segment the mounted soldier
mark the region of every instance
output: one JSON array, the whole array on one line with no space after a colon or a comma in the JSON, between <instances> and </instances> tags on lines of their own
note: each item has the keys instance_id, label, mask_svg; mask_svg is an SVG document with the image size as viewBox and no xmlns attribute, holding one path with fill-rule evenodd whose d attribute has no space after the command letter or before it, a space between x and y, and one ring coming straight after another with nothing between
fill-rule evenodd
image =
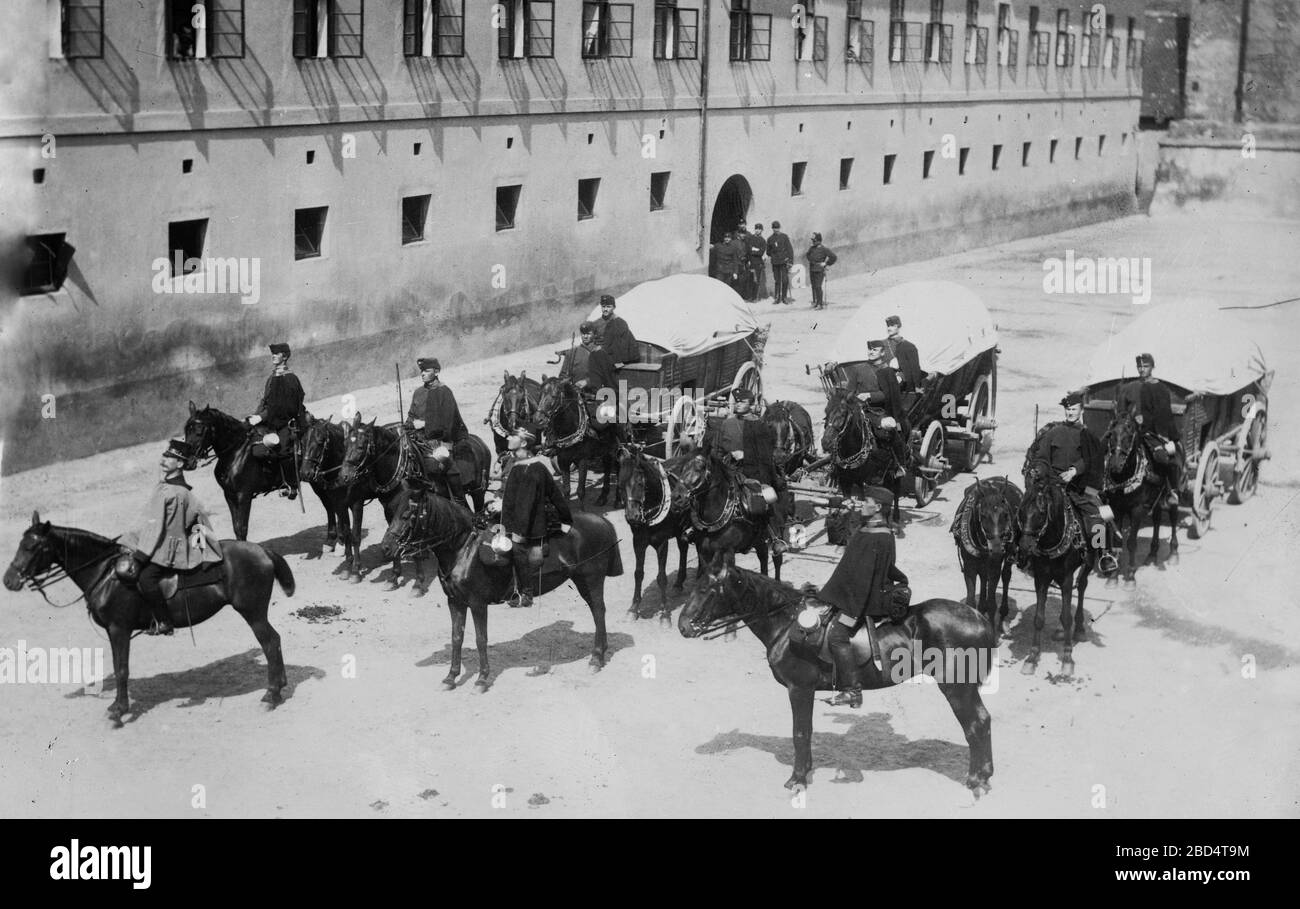
<instances>
[{"instance_id":1,"label":"mounted soldier","mask_svg":"<svg viewBox=\"0 0 1300 909\"><path fill-rule=\"evenodd\" d=\"M768 515L768 529L773 552L779 554L785 552L784 530L786 519L786 480L776 466L773 456L776 446L776 440L772 427L753 412L754 394L747 388L737 388L733 393L734 402L731 413L715 427L710 427L702 441L705 452L733 466L745 478L770 487L775 493L775 501L770 503Z\"/></svg>"},{"instance_id":2,"label":"mounted soldier","mask_svg":"<svg viewBox=\"0 0 1300 909\"><path fill-rule=\"evenodd\" d=\"M422 386L414 391L406 420L413 431L425 476L431 479L441 478L446 483L450 500L461 504L465 504L465 494L461 476L452 452L454 446L466 440L469 434L451 389L439 381L440 363L437 358L423 357L416 361L421 373Z\"/></svg>"},{"instance_id":3,"label":"mounted soldier","mask_svg":"<svg viewBox=\"0 0 1300 909\"><path fill-rule=\"evenodd\" d=\"M536 454L539 432L534 426L518 428L510 437L508 443L515 458L503 485L501 515L502 527L510 536L513 544L511 555L517 590L508 602L511 607L530 607L540 588L539 573L545 558L548 538L551 534L550 507L562 526L572 524L573 518L567 501L554 477L549 460Z\"/></svg>"},{"instance_id":4,"label":"mounted soldier","mask_svg":"<svg viewBox=\"0 0 1300 909\"><path fill-rule=\"evenodd\" d=\"M874 618L886 617L898 620L906 616L911 594L907 577L896 565L896 544L894 535L887 529L884 514L893 502L888 491L876 490L865 501L867 523L850 537L842 557L829 580L814 597L835 607L840 612L828 631L827 642L835 667L838 693L830 703L834 706L861 707L862 687L858 672L858 661L852 645L853 632L860 624L866 629L873 660L879 670L883 668L874 628Z\"/></svg>"},{"instance_id":5,"label":"mounted soldier","mask_svg":"<svg viewBox=\"0 0 1300 909\"><path fill-rule=\"evenodd\" d=\"M921 370L918 350L914 344L903 337L901 333L901 318L897 315L890 315L885 321L887 332L886 342L890 357L895 362L899 377L900 391L916 392L920 390L925 380L925 373Z\"/></svg>"},{"instance_id":6,"label":"mounted soldier","mask_svg":"<svg viewBox=\"0 0 1300 909\"><path fill-rule=\"evenodd\" d=\"M254 428L250 435L252 441L251 454L255 458L265 462L278 464L284 494L291 500L296 497L298 484L295 464L293 481L285 472L285 463L294 459L294 434L297 428L306 425L306 412L304 406L305 392L298 377L289 370L290 346L286 343L274 343L268 346L272 356L273 371L265 383L263 395L254 413L247 418L248 425Z\"/></svg>"},{"instance_id":7,"label":"mounted soldier","mask_svg":"<svg viewBox=\"0 0 1300 909\"><path fill-rule=\"evenodd\" d=\"M871 405L883 411L885 416L881 420L879 426L888 433L887 440L898 464L897 471L905 472L909 454L907 443L910 433L910 425L903 405L901 393L894 370L889 365L888 343L884 340L879 339L868 342L868 362L874 370L878 390L867 394L867 400Z\"/></svg>"},{"instance_id":8,"label":"mounted soldier","mask_svg":"<svg viewBox=\"0 0 1300 909\"><path fill-rule=\"evenodd\" d=\"M151 635L171 635L174 631L166 596L160 588L161 582L171 573L188 571L220 562L222 558L220 544L211 533L212 527L206 510L194 495L182 471L196 457L193 448L182 440L172 440L158 463L163 474L145 505L138 528L123 535L122 544L134 550L136 561L142 564L138 576L138 590L151 609L155 621L147 633Z\"/></svg>"},{"instance_id":9,"label":"mounted soldier","mask_svg":"<svg viewBox=\"0 0 1300 909\"><path fill-rule=\"evenodd\" d=\"M1111 521L1102 517L1098 492L1102 485L1104 468L1104 449L1101 442L1082 422L1083 398L1079 392L1071 392L1061 399L1065 420L1049 424L1041 430L1026 454L1026 493L1038 479L1034 476L1034 462L1045 464L1064 485L1067 497L1082 517L1088 544L1096 560L1098 574L1106 578L1118 568L1118 562L1112 551L1111 541L1117 540L1119 536ZM1021 549L1017 561L1023 565L1027 560L1027 554Z\"/></svg>"},{"instance_id":10,"label":"mounted soldier","mask_svg":"<svg viewBox=\"0 0 1300 909\"><path fill-rule=\"evenodd\" d=\"M567 374L584 399L591 424L597 433L606 436L610 432L617 432L617 393L618 387L614 357L598 342L595 322L585 321L580 326L581 344L573 350L566 365Z\"/></svg>"},{"instance_id":11,"label":"mounted soldier","mask_svg":"<svg viewBox=\"0 0 1300 909\"><path fill-rule=\"evenodd\" d=\"M1140 379L1123 384L1117 393L1117 406L1128 409L1142 429L1144 440L1158 471L1168 484L1171 506L1176 506L1182 485L1182 467L1184 456L1173 415L1171 397L1168 387L1153 376L1154 358L1150 353L1143 353L1135 357Z\"/></svg>"}]
</instances>

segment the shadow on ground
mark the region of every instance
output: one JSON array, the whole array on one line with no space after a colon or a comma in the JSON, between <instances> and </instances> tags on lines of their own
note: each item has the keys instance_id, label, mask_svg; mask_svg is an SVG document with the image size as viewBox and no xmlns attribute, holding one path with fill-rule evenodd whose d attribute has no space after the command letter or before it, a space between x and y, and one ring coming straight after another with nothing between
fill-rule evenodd
<instances>
[{"instance_id":1,"label":"shadow on ground","mask_svg":"<svg viewBox=\"0 0 1300 909\"><path fill-rule=\"evenodd\" d=\"M586 661L591 654L594 632L575 632L572 621L560 620L508 642L492 643L489 636L488 661L494 677L511 668L529 667L531 676L547 674L554 665ZM471 616L466 622L466 638L462 654L463 666L472 667L473 674L478 673L478 658L474 640L473 621ZM610 662L618 652L635 644L631 635L609 631L606 664ZM418 667L451 666L451 644L447 643L443 648L417 663ZM470 668L465 668L457 683L467 681L471 674ZM489 617L489 635L491 626Z\"/></svg>"}]
</instances>

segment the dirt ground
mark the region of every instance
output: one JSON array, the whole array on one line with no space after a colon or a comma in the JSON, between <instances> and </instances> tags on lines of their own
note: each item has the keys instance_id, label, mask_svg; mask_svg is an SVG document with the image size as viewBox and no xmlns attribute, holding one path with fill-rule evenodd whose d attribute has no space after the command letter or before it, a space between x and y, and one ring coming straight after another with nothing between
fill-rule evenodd
<instances>
[{"instance_id":1,"label":"dirt ground","mask_svg":"<svg viewBox=\"0 0 1300 909\"><path fill-rule=\"evenodd\" d=\"M139 638L133 652L132 713L118 730L105 717L113 688L95 696L76 685L0 684L0 817L888 816L1213 817L1297 816L1300 791L1300 620L1295 601L1300 479L1298 449L1300 303L1237 312L1254 327L1278 374L1270 396L1270 449L1257 496L1242 506L1219 502L1204 540L1181 539L1181 563L1139 572L1136 592L1093 581L1086 598L1094 635L1075 650L1076 675L1060 679L1059 645L1047 650L1035 676L1020 675L1032 616L1029 578L1013 577L1012 629L1002 644L997 689L985 695L993 727L993 793L977 802L963 784L969 751L939 691L915 683L868 695L861 711L816 707L813 784L800 804L782 788L792 762L789 703L767 670L761 645L745 631L732 640L689 641L654 619L631 619L632 557L624 547L626 574L608 585L611 661L599 674L586 666L593 621L568 584L529 610L491 609L490 657L497 681L486 695L471 689L478 658L468 649L462 687L443 692L451 632L442 594L381 593L380 508L367 509L366 581L352 586L331 575L341 556L322 553L324 511L309 491L305 507L276 497L255 503L250 537L287 555L299 592L272 602L291 681L286 702L273 712L261 706L265 665L248 626L231 610L170 639ZM1016 475L1035 420L1056 419L1061 391L1084 382L1090 350L1141 311L1127 296L1045 296L1042 261L1049 256L1150 256L1157 303L1205 297L1224 305L1255 306L1297 296L1299 223L1139 217L853 277L832 276L828 311L812 313L804 290L796 307L759 306L772 328L764 374L767 397L799 400L821 421L820 388L803 366L822 361L838 328L867 295L911 278L955 279L981 292L1001 328L1000 384L993 458L977 475ZM154 483L160 440L9 477L0 485L0 549L8 560L34 508L56 523L117 535ZM911 523L898 551L918 599L965 594L947 524L970 477L958 475ZM79 604L59 611L28 592L0 594L0 647L105 647L107 642ZM472 364L456 364L454 344L429 338L468 420L478 432L504 367L540 376L555 344ZM225 536L230 522L209 467L190 477ZM354 390L364 416L395 417L395 391L387 387ZM822 581L832 569L825 561L790 556L785 579ZM336 618L312 622L294 613L311 606L339 606ZM245 399L209 403L242 414L256 401L251 387ZM51 593L56 603L71 600L76 591L66 582ZM338 400L310 403L317 415L340 411ZM1059 600L1051 597L1046 628L1056 628Z\"/></svg>"}]
</instances>

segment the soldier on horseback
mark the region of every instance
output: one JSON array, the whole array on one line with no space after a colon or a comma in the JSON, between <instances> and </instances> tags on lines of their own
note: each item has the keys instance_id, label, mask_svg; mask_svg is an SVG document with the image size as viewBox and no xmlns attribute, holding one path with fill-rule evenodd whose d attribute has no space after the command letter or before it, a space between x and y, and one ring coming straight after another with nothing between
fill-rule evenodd
<instances>
[{"instance_id":1,"label":"soldier on horseback","mask_svg":"<svg viewBox=\"0 0 1300 909\"><path fill-rule=\"evenodd\" d=\"M439 381L440 361L432 357L421 357L417 361L423 384L413 394L406 421L415 436L424 474L429 479L442 478L446 483L450 500L461 504L465 504L465 493L451 448L468 437L468 432L451 389Z\"/></svg>"},{"instance_id":2,"label":"soldier on horseback","mask_svg":"<svg viewBox=\"0 0 1300 909\"><path fill-rule=\"evenodd\" d=\"M1170 392L1165 384L1153 376L1154 358L1150 353L1143 353L1135 357L1140 379L1122 385L1117 396L1119 404L1133 414L1143 433L1143 437L1159 472L1168 484L1171 507L1176 507L1182 484L1182 465L1184 457L1173 416Z\"/></svg>"},{"instance_id":3,"label":"soldier on horseback","mask_svg":"<svg viewBox=\"0 0 1300 909\"><path fill-rule=\"evenodd\" d=\"M151 609L155 620L147 633L151 635L170 635L174 632L166 597L160 588L161 581L170 573L190 570L221 561L222 555L219 543L210 534L212 527L207 513L186 482L183 470L194 457L193 447L182 440L172 440L159 461L162 475L143 511L138 529L124 535L122 543L133 548L136 560L142 563L137 582L139 592Z\"/></svg>"},{"instance_id":4,"label":"soldier on horseback","mask_svg":"<svg viewBox=\"0 0 1300 909\"><path fill-rule=\"evenodd\" d=\"M517 591L508 602L511 607L530 607L540 588L539 573L544 560L546 543L550 532L547 505L551 506L562 525L571 525L573 519L568 503L552 473L549 460L537 454L538 430L534 427L520 427L508 438L514 460L503 485L501 512L502 525L514 544L511 553Z\"/></svg>"},{"instance_id":5,"label":"soldier on horseback","mask_svg":"<svg viewBox=\"0 0 1300 909\"><path fill-rule=\"evenodd\" d=\"M849 539L844 554L828 582L816 595L816 599L834 606L840 612L828 631L827 641L835 667L838 693L830 703L834 706L861 707L862 687L858 672L858 661L852 645L853 630L861 623L866 628L873 658L878 670L883 669L872 618L882 616L898 619L905 617L911 594L907 577L896 565L896 542L883 517L893 499L886 490L872 493L866 501L868 523Z\"/></svg>"},{"instance_id":6,"label":"soldier on horseback","mask_svg":"<svg viewBox=\"0 0 1300 909\"><path fill-rule=\"evenodd\" d=\"M285 463L294 456L293 432L296 427L305 425L304 390L297 376L289 371L290 347L287 343L274 343L269 346L272 356L273 371L266 381L263 394L255 413L247 418L248 424L256 429L250 434L253 441L251 452L253 457L265 462L278 462L283 488L282 493L292 500L297 496L297 476L292 483L285 474Z\"/></svg>"},{"instance_id":7,"label":"soldier on horseback","mask_svg":"<svg viewBox=\"0 0 1300 909\"><path fill-rule=\"evenodd\" d=\"M768 530L773 552L782 554L787 548L784 540L786 484L785 477L776 467L773 454L777 445L772 428L753 412L754 394L747 388L737 388L733 393L734 401L731 414L715 429L710 427L702 442L706 452L734 466L744 477L771 487L776 493L775 502L771 503L768 514Z\"/></svg>"},{"instance_id":8,"label":"soldier on horseback","mask_svg":"<svg viewBox=\"0 0 1300 909\"><path fill-rule=\"evenodd\" d=\"M880 421L880 429L887 431L887 440L897 462L896 472L900 476L905 475L909 454L907 442L910 432L910 426L902 401L901 393L894 370L889 365L888 343L882 338L868 342L868 361L875 372L877 390L867 394L867 402L884 411L885 416Z\"/></svg>"},{"instance_id":9,"label":"soldier on horseback","mask_svg":"<svg viewBox=\"0 0 1300 909\"><path fill-rule=\"evenodd\" d=\"M1097 491L1102 485L1104 451L1101 443L1082 421L1083 399L1081 394L1073 391L1060 400L1065 412L1065 421L1052 423L1041 430L1026 454L1026 472L1027 490L1034 481L1031 477L1033 462L1042 462L1064 482L1067 497L1083 518L1088 544L1096 559L1098 575L1106 578L1118 568L1118 562L1112 551L1111 542L1120 538L1113 522L1101 516ZM1017 563L1023 568L1028 562L1029 555L1023 547L1018 547Z\"/></svg>"},{"instance_id":10,"label":"soldier on horseback","mask_svg":"<svg viewBox=\"0 0 1300 909\"><path fill-rule=\"evenodd\" d=\"M573 350L566 366L568 376L583 397L589 418L597 433L608 440L610 432L616 439L621 440L617 400L618 386L614 358L598 339L598 325L585 320L580 326L581 344ZM631 338L630 331L621 343L625 344Z\"/></svg>"}]
</instances>

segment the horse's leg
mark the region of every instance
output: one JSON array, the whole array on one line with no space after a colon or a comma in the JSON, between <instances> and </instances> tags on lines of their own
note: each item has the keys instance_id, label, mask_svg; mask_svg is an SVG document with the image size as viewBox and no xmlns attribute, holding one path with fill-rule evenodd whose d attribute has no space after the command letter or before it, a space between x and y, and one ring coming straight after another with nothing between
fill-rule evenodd
<instances>
[{"instance_id":1,"label":"horse's leg","mask_svg":"<svg viewBox=\"0 0 1300 909\"><path fill-rule=\"evenodd\" d=\"M600 574L589 577L581 574L573 574L572 579L580 594L589 606L595 626L595 632L589 664L593 672L599 671L605 664L607 648L607 634L605 616L604 589L604 575Z\"/></svg>"},{"instance_id":2,"label":"horse's leg","mask_svg":"<svg viewBox=\"0 0 1300 909\"><path fill-rule=\"evenodd\" d=\"M1004 556L1001 572L1002 588L1002 598L998 625L998 629L1004 626L1009 609L1008 600L1008 596L1009 584L1013 571L1014 560L1009 556Z\"/></svg>"},{"instance_id":3,"label":"horse's leg","mask_svg":"<svg viewBox=\"0 0 1300 909\"><path fill-rule=\"evenodd\" d=\"M1177 565L1179 561L1178 552L1178 542L1179 506L1175 504L1166 508L1170 523L1171 533L1169 551L1166 563Z\"/></svg>"},{"instance_id":4,"label":"horse's leg","mask_svg":"<svg viewBox=\"0 0 1300 909\"><path fill-rule=\"evenodd\" d=\"M1084 603L1084 599L1089 577L1088 570L1086 566L1078 577L1075 586L1077 597L1077 604L1074 617L1074 632L1072 638L1074 642L1086 641L1088 633Z\"/></svg>"},{"instance_id":5,"label":"horse's leg","mask_svg":"<svg viewBox=\"0 0 1300 909\"><path fill-rule=\"evenodd\" d=\"M892 520L893 524L896 529L896 533L899 538L904 538L906 534L901 515L899 502L901 497L901 479L895 473L891 478L889 487L890 491L893 496L892 511Z\"/></svg>"},{"instance_id":6,"label":"horse's leg","mask_svg":"<svg viewBox=\"0 0 1300 909\"><path fill-rule=\"evenodd\" d=\"M364 508L364 500L355 502L351 506L352 518L350 532L352 546L349 570L345 570L344 575L350 578L352 583L357 584L361 582L362 567L360 557L360 543L362 532Z\"/></svg>"},{"instance_id":7,"label":"horse's leg","mask_svg":"<svg viewBox=\"0 0 1300 909\"><path fill-rule=\"evenodd\" d=\"M689 544L678 536L677 540L679 555L679 569L673 587L673 593L681 593L684 588L687 571L687 564Z\"/></svg>"},{"instance_id":8,"label":"horse's leg","mask_svg":"<svg viewBox=\"0 0 1300 909\"><path fill-rule=\"evenodd\" d=\"M1058 579L1061 599L1060 630L1058 634L1063 643L1061 676L1069 677L1073 674L1074 664L1072 653L1073 649L1074 619L1073 599L1074 587L1074 568L1065 572L1063 576Z\"/></svg>"},{"instance_id":9,"label":"horse's leg","mask_svg":"<svg viewBox=\"0 0 1300 909\"><path fill-rule=\"evenodd\" d=\"M261 702L273 708L282 702L282 689L287 685L287 681L279 636L269 622L267 612L269 597L268 591L267 601L260 604L259 608L250 609L246 611L237 604L233 604L250 626L267 659L268 685Z\"/></svg>"},{"instance_id":10,"label":"horse's leg","mask_svg":"<svg viewBox=\"0 0 1300 909\"><path fill-rule=\"evenodd\" d=\"M773 551L774 577L777 582L781 582L781 571L783 559L783 554L778 551Z\"/></svg>"},{"instance_id":11,"label":"horse's leg","mask_svg":"<svg viewBox=\"0 0 1300 909\"><path fill-rule=\"evenodd\" d=\"M611 459L608 450L602 452L602 467L603 475L601 492L596 502L598 506L604 506L608 503L610 486L611 466Z\"/></svg>"},{"instance_id":12,"label":"horse's leg","mask_svg":"<svg viewBox=\"0 0 1300 909\"><path fill-rule=\"evenodd\" d=\"M976 598L976 567L970 563L964 551L958 548L959 566L962 570L967 590L965 603L972 608L979 609L979 602Z\"/></svg>"},{"instance_id":13,"label":"horse's leg","mask_svg":"<svg viewBox=\"0 0 1300 909\"><path fill-rule=\"evenodd\" d=\"M815 687L798 687L791 685L787 687L792 714L794 761L793 772L785 784L785 788L797 791L804 791L809 784L809 776L812 770L811 738Z\"/></svg>"},{"instance_id":14,"label":"horse's leg","mask_svg":"<svg viewBox=\"0 0 1300 909\"><path fill-rule=\"evenodd\" d=\"M969 746L969 764L966 784L977 798L991 790L989 780L993 772L990 716L981 699L977 682L968 680L963 682L943 681L938 684L960 724Z\"/></svg>"},{"instance_id":15,"label":"horse's leg","mask_svg":"<svg viewBox=\"0 0 1300 909\"><path fill-rule=\"evenodd\" d=\"M1041 653L1041 636L1045 621L1045 612L1046 602L1051 583L1051 578L1045 574L1039 566L1034 566L1034 573L1036 597L1036 604L1031 645L1030 651L1022 666L1022 674L1029 675L1033 674L1036 669Z\"/></svg>"},{"instance_id":16,"label":"horse's leg","mask_svg":"<svg viewBox=\"0 0 1300 909\"><path fill-rule=\"evenodd\" d=\"M659 573L657 581L661 597L660 618L662 624L671 624L671 613L672 609L668 592L667 565L668 561L670 540L664 539L659 548ZM674 590L680 591L680 583L685 570L686 546L679 541L679 553L681 562L677 585Z\"/></svg>"},{"instance_id":17,"label":"horse's leg","mask_svg":"<svg viewBox=\"0 0 1300 909\"><path fill-rule=\"evenodd\" d=\"M108 717L115 722L120 724L122 714L129 711L128 687L129 683L129 659L131 628L117 624L110 624L108 631L111 646L116 690L115 699L108 709Z\"/></svg>"},{"instance_id":18,"label":"horse's leg","mask_svg":"<svg viewBox=\"0 0 1300 909\"><path fill-rule=\"evenodd\" d=\"M1151 542L1144 564L1149 566L1158 563L1160 537L1161 517L1162 512L1168 512L1158 499L1151 509L1152 531Z\"/></svg>"},{"instance_id":19,"label":"horse's leg","mask_svg":"<svg viewBox=\"0 0 1300 909\"><path fill-rule=\"evenodd\" d=\"M238 516L235 531L237 540L246 541L251 515L252 493L246 490L241 490L238 495Z\"/></svg>"},{"instance_id":20,"label":"horse's leg","mask_svg":"<svg viewBox=\"0 0 1300 909\"><path fill-rule=\"evenodd\" d=\"M332 555L336 550L339 534L338 519L335 509L331 507L329 493L322 494L316 484L312 484L327 513L327 531L325 545Z\"/></svg>"},{"instance_id":21,"label":"horse's leg","mask_svg":"<svg viewBox=\"0 0 1300 909\"><path fill-rule=\"evenodd\" d=\"M428 584L424 572L424 567L421 555L417 553L412 558L415 574L415 580L413 584L409 595L413 598L417 598L425 596L428 591Z\"/></svg>"},{"instance_id":22,"label":"horse's leg","mask_svg":"<svg viewBox=\"0 0 1300 909\"><path fill-rule=\"evenodd\" d=\"M479 672L474 685L476 691L482 693L487 691L491 685L490 678L490 669L488 655L488 609L486 603L478 603L471 606L474 623L476 639L476 647L479 659Z\"/></svg>"},{"instance_id":23,"label":"horse's leg","mask_svg":"<svg viewBox=\"0 0 1300 909\"><path fill-rule=\"evenodd\" d=\"M1126 530L1125 538L1124 553L1126 563L1123 570L1123 582L1125 586L1135 585L1135 575L1137 564L1138 537L1142 522L1141 515L1141 508L1131 511L1129 517L1129 526Z\"/></svg>"},{"instance_id":24,"label":"horse's leg","mask_svg":"<svg viewBox=\"0 0 1300 909\"><path fill-rule=\"evenodd\" d=\"M388 592L399 590L402 574L401 567L402 563L400 552L392 558L393 575L383 589ZM393 496L382 501L386 527L391 526L394 515Z\"/></svg>"},{"instance_id":25,"label":"horse's leg","mask_svg":"<svg viewBox=\"0 0 1300 909\"><path fill-rule=\"evenodd\" d=\"M633 544L635 560L634 579L634 594L629 612L633 619L639 618L639 609L642 598L642 590L646 552L648 541L643 538L639 538L634 534Z\"/></svg>"},{"instance_id":26,"label":"horse's leg","mask_svg":"<svg viewBox=\"0 0 1300 909\"><path fill-rule=\"evenodd\" d=\"M449 672L442 682L445 690L454 690L461 671L461 661L467 613L467 608L458 597L449 597L448 607L452 623L452 629L450 646L451 650Z\"/></svg>"},{"instance_id":27,"label":"horse's leg","mask_svg":"<svg viewBox=\"0 0 1300 909\"><path fill-rule=\"evenodd\" d=\"M996 596L997 580L997 565L990 554L981 561L979 577L980 595L980 612L987 618L996 640L1000 639L1001 631L997 616L997 600Z\"/></svg>"}]
</instances>

